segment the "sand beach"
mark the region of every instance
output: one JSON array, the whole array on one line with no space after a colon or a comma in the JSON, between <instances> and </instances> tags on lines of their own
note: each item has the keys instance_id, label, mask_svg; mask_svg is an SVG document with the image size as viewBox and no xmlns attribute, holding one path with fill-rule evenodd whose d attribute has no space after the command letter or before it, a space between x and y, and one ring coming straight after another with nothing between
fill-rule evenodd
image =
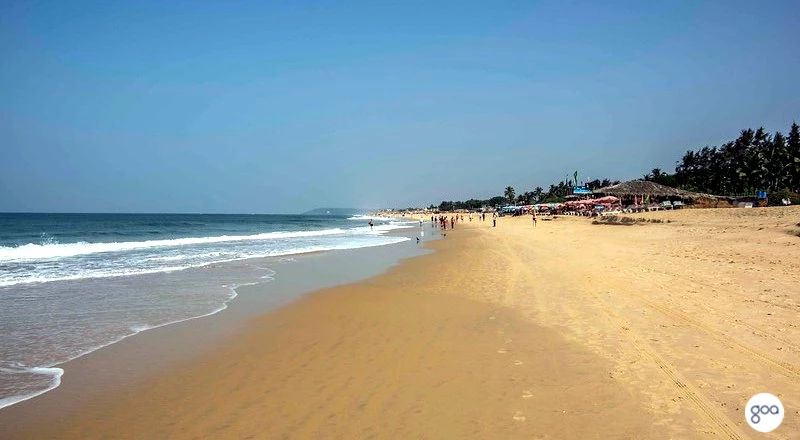
<instances>
[{"instance_id":1,"label":"sand beach","mask_svg":"<svg viewBox=\"0 0 800 440\"><path fill-rule=\"evenodd\" d=\"M475 2L410 4L406 2L4 2L1 10L0 209L0 440L307 440L573 440L800 439L800 85L798 1L728 2Z\"/></svg>"},{"instance_id":2,"label":"sand beach","mask_svg":"<svg viewBox=\"0 0 800 440\"><path fill-rule=\"evenodd\" d=\"M483 438L522 439L696 438L700 439L797 438L800 422L800 207L781 208L684 210L633 214L634 224L593 224L592 219L571 217L542 218L534 228L529 217L501 217L494 229L490 220L458 223L443 239L424 244L435 252L407 259L383 274L354 283L320 290L269 313L248 319L245 325L217 338L211 348L182 356L134 381L111 384L101 393L86 385L92 397L63 411L34 400L0 410L4 438L150 438L173 439L218 438L354 439L359 438ZM778 395L787 411L781 427L763 435L748 427L743 410L748 398L763 391ZM155 354L164 341L152 341L141 357ZM42 423L52 411L52 422Z\"/></svg>"}]
</instances>

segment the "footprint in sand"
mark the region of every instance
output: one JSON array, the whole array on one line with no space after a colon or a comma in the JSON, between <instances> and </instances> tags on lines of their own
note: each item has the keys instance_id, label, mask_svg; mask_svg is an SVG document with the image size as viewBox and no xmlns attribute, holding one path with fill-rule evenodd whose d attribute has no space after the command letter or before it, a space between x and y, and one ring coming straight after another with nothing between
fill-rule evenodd
<instances>
[{"instance_id":1,"label":"footprint in sand","mask_svg":"<svg viewBox=\"0 0 800 440\"><path fill-rule=\"evenodd\" d=\"M505 354L507 352L505 348L501 348L497 350L497 353L501 354Z\"/></svg>"},{"instance_id":2,"label":"footprint in sand","mask_svg":"<svg viewBox=\"0 0 800 440\"><path fill-rule=\"evenodd\" d=\"M490 315L489 320L495 320L496 318L495 316L491 316Z\"/></svg>"},{"instance_id":3,"label":"footprint in sand","mask_svg":"<svg viewBox=\"0 0 800 440\"><path fill-rule=\"evenodd\" d=\"M517 411L513 417L513 421L514 420L518 422L523 422L527 419L521 411Z\"/></svg>"},{"instance_id":4,"label":"footprint in sand","mask_svg":"<svg viewBox=\"0 0 800 440\"><path fill-rule=\"evenodd\" d=\"M525 399L529 399L533 397L533 393L528 390L524 390L522 394L522 398Z\"/></svg>"},{"instance_id":5,"label":"footprint in sand","mask_svg":"<svg viewBox=\"0 0 800 440\"><path fill-rule=\"evenodd\" d=\"M519 360L515 360L514 363L515 366L518 366L523 365L523 362Z\"/></svg>"}]
</instances>

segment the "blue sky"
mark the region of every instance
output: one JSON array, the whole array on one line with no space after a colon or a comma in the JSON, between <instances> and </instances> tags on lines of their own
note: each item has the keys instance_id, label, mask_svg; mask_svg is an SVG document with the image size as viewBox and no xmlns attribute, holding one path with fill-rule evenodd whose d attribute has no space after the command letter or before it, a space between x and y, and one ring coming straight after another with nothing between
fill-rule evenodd
<instances>
[{"instance_id":1,"label":"blue sky","mask_svg":"<svg viewBox=\"0 0 800 440\"><path fill-rule=\"evenodd\" d=\"M5 1L0 12L0 211L292 213L323 206L362 207L401 207L497 195L509 184L521 192L552 183L577 169L582 177L636 178L656 167L671 171L685 150L726 142L748 127L786 131L794 118L800 120L799 3L795 1L645 2L546 1L502 2L290 2L248 1L25 2Z\"/></svg>"}]
</instances>

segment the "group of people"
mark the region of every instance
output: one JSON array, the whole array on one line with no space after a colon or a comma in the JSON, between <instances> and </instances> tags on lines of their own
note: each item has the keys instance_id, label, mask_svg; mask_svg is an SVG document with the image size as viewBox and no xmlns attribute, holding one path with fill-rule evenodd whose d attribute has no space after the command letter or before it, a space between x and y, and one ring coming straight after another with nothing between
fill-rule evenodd
<instances>
[{"instance_id":1,"label":"group of people","mask_svg":"<svg viewBox=\"0 0 800 440\"><path fill-rule=\"evenodd\" d=\"M454 229L456 223L465 221L465 215L462 213L456 213L458 214L446 215L441 214L437 215L432 215L430 219L433 228L440 228L446 231L449 223L450 229ZM537 214L535 210L531 210L532 223L534 227L537 225ZM486 212L481 212L479 213L475 213L480 221L486 221ZM498 214L494 211L492 214L492 219L493 227L496 227ZM473 213L471 212L467 214L466 218L470 223L473 219ZM419 219L420 228L424 227L424 217L420 216ZM374 223L371 218L368 223L372 231ZM417 238L417 242L419 242L420 238Z\"/></svg>"},{"instance_id":2,"label":"group of people","mask_svg":"<svg viewBox=\"0 0 800 440\"><path fill-rule=\"evenodd\" d=\"M431 222L433 228L439 227L443 230L447 230L448 223L450 224L450 228L454 230L455 224L460 220L461 221L465 220L463 214L460 215L456 214L449 216L441 215L437 215L431 216Z\"/></svg>"},{"instance_id":3,"label":"group of people","mask_svg":"<svg viewBox=\"0 0 800 440\"><path fill-rule=\"evenodd\" d=\"M448 222L451 229L454 229L456 223L465 221L466 218L470 223L473 219L473 215L477 215L477 219L481 221L486 221L486 212L481 212L479 213L468 213L466 216L462 213L458 214L446 215L441 214L437 215L432 215L430 219L434 228L438 227L444 230L448 228ZM497 216L497 212L492 213L493 226L496 226ZM420 226L423 226L423 218L420 216Z\"/></svg>"}]
</instances>

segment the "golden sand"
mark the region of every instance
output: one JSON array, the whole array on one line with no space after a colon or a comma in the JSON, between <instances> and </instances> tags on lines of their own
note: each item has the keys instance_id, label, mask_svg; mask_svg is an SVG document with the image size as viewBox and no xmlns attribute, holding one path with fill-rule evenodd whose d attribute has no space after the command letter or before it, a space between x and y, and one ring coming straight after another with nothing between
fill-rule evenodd
<instances>
[{"instance_id":1,"label":"golden sand","mask_svg":"<svg viewBox=\"0 0 800 440\"><path fill-rule=\"evenodd\" d=\"M191 360L124 392L124 397L98 398L63 422L21 432L24 438L309 438L332 439L391 438L561 439L582 438L793 438L800 430L800 239L800 207L759 209L689 210L628 215L633 218L658 219L664 223L640 222L632 226L594 225L588 218L541 219L534 229L529 217L501 218L494 229L490 220L460 224L443 239L430 244L437 252L407 261L382 275L351 285L323 290L256 320L224 347ZM750 396L767 391L780 397L787 413L782 425L769 435L755 432L745 422L743 408Z\"/></svg>"}]
</instances>

